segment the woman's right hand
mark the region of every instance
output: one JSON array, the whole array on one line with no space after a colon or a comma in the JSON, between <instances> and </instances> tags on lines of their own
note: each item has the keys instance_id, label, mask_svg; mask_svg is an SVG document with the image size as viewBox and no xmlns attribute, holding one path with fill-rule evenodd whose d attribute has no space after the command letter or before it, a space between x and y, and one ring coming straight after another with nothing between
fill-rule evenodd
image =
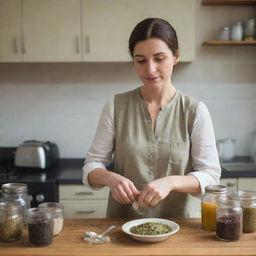
<instances>
[{"instance_id":1,"label":"woman's right hand","mask_svg":"<svg viewBox=\"0 0 256 256\"><path fill-rule=\"evenodd\" d=\"M131 204L135 201L136 201L140 193L135 186L133 182L126 178L116 173L112 172L111 172L107 180L107 184L111 190L112 196L118 203L125 204Z\"/></svg>"}]
</instances>

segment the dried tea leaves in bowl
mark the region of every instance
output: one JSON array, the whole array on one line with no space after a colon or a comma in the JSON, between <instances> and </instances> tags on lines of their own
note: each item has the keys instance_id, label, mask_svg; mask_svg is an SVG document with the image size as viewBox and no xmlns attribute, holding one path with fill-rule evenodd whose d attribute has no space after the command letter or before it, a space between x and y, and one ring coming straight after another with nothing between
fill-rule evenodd
<instances>
[{"instance_id":1,"label":"dried tea leaves in bowl","mask_svg":"<svg viewBox=\"0 0 256 256\"><path fill-rule=\"evenodd\" d=\"M156 235L160 235L165 234L171 232L171 228L169 225L157 222L147 222L136 226L134 226L130 228L130 232L135 234L142 235L152 235L152 236Z\"/></svg>"}]
</instances>

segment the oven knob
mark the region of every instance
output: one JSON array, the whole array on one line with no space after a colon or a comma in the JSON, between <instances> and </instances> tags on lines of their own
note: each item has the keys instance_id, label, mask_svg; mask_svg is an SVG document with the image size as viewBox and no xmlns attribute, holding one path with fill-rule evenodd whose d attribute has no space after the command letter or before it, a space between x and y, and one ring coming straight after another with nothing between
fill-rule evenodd
<instances>
[{"instance_id":1,"label":"oven knob","mask_svg":"<svg viewBox=\"0 0 256 256\"><path fill-rule=\"evenodd\" d=\"M37 195L36 196L36 201L39 202L43 202L45 198L43 194L39 194Z\"/></svg>"}]
</instances>

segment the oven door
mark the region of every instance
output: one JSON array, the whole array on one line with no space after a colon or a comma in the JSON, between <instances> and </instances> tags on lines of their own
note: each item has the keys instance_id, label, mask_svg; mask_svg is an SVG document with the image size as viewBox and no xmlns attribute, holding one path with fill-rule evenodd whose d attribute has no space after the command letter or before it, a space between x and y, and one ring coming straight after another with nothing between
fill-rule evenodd
<instances>
[{"instance_id":1,"label":"oven door","mask_svg":"<svg viewBox=\"0 0 256 256\"><path fill-rule=\"evenodd\" d=\"M31 202L31 207L37 207L40 203L47 202L57 202L59 201L58 184L55 182L41 182L43 183L37 182L30 182L26 183L28 186L28 191Z\"/></svg>"}]
</instances>

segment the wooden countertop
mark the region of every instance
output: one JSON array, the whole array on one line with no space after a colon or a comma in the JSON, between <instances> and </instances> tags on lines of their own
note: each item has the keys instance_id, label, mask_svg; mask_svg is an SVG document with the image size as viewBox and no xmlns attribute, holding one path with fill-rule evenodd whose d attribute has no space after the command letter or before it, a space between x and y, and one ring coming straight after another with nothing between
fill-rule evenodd
<instances>
[{"instance_id":1,"label":"wooden countertop","mask_svg":"<svg viewBox=\"0 0 256 256\"><path fill-rule=\"evenodd\" d=\"M158 256L167 255L194 255L198 256L230 255L234 256L239 255L256 255L256 233L243 234L240 240L235 242L225 242L217 240L215 236L215 232L210 232L202 230L200 226L200 219L171 219L179 224L181 228L178 232L166 240L158 243L147 243L137 242L121 231L120 226L113 230L110 243L98 245L92 245L82 240L84 230L90 231L101 232L109 226L115 224L121 224L129 220L113 219L65 219L64 227L61 233L57 236L53 238L52 244L46 247L36 248L29 246L27 230L24 230L21 240L13 242L4 243L0 242L0 255L16 255L14 256L25 255L41 256L48 255L76 256L85 255L93 256L136 255Z\"/></svg>"}]
</instances>

